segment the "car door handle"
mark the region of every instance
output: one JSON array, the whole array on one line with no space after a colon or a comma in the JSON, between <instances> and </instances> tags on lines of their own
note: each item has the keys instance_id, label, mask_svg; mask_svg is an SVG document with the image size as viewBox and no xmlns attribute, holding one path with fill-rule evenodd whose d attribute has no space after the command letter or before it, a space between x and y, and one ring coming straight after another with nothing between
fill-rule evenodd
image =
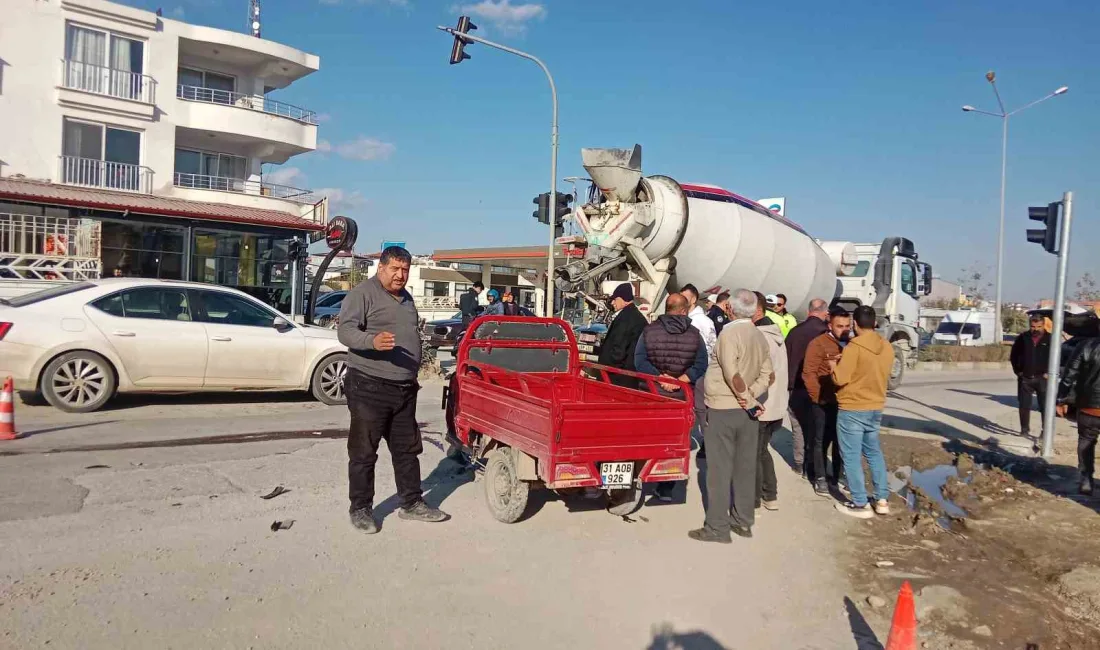
<instances>
[{"instance_id":1,"label":"car door handle","mask_svg":"<svg viewBox=\"0 0 1100 650\"><path fill-rule=\"evenodd\" d=\"M125 337L135 337L136 333L132 331L116 330L112 332L112 336Z\"/></svg>"},{"instance_id":2,"label":"car door handle","mask_svg":"<svg viewBox=\"0 0 1100 650\"><path fill-rule=\"evenodd\" d=\"M227 336L212 336L211 339L213 341L225 342L232 341L232 338Z\"/></svg>"}]
</instances>

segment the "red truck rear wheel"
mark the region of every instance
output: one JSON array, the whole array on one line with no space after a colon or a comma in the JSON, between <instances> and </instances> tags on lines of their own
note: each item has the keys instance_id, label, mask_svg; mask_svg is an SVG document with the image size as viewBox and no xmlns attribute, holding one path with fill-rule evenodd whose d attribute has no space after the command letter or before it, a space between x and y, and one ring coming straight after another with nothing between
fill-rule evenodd
<instances>
[{"instance_id":1,"label":"red truck rear wheel","mask_svg":"<svg viewBox=\"0 0 1100 650\"><path fill-rule=\"evenodd\" d=\"M514 523L522 517L527 505L530 485L518 478L512 450L506 447L500 447L490 452L486 458L483 482L485 487L486 501L489 511L495 519L504 523Z\"/></svg>"}]
</instances>

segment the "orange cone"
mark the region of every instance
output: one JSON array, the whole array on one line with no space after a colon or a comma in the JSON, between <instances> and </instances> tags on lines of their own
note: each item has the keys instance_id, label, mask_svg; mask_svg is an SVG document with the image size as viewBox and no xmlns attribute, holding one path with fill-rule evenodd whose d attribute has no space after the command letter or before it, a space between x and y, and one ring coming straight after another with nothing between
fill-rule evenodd
<instances>
[{"instance_id":1,"label":"orange cone","mask_svg":"<svg viewBox=\"0 0 1100 650\"><path fill-rule=\"evenodd\" d=\"M0 392L0 440L12 440L18 437L15 429L14 418L13 383L12 377L8 376L5 381L2 392Z\"/></svg>"},{"instance_id":2,"label":"orange cone","mask_svg":"<svg viewBox=\"0 0 1100 650\"><path fill-rule=\"evenodd\" d=\"M913 593L909 582L905 581L899 591L890 631L886 645L885 650L917 650L917 623Z\"/></svg>"}]
</instances>

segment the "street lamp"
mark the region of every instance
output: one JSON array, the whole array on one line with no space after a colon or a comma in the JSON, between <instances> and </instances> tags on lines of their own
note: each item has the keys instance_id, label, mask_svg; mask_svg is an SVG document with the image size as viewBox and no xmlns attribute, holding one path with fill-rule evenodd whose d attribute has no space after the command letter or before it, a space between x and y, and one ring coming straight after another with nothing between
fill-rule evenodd
<instances>
[{"instance_id":1,"label":"street lamp","mask_svg":"<svg viewBox=\"0 0 1100 650\"><path fill-rule=\"evenodd\" d=\"M1006 164L1007 148L1008 118L1011 116L1056 96L1064 94L1068 91L1068 86L1062 86L1049 94L1012 111L1006 110L996 85L996 76L994 71L988 71L985 76L993 89L1001 112L992 112L979 109L969 105L964 105L961 109L965 112L971 112L996 117L1002 119L1002 153L999 226L997 252L995 312L995 341L999 342L1003 340L1002 311L1002 280L1005 212Z\"/></svg>"},{"instance_id":2,"label":"street lamp","mask_svg":"<svg viewBox=\"0 0 1100 650\"><path fill-rule=\"evenodd\" d=\"M464 46L472 42L482 44L518 56L536 63L546 75L551 90L552 108L550 191L550 208L549 213L550 241L548 249L548 259L545 316L550 317L554 311L554 262L556 222L555 206L557 194L556 189L557 179L558 139L558 103L555 83L547 66L538 58L531 54L471 35L467 32L476 28L467 16L461 16L456 28L440 26L436 28L450 34L455 38L450 63L455 65L471 57L464 52Z\"/></svg>"}]
</instances>

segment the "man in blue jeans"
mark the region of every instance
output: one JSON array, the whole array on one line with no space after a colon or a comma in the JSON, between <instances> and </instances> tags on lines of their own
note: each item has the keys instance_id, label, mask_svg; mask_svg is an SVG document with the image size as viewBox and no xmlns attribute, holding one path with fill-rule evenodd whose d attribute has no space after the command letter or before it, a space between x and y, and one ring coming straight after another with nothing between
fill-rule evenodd
<instances>
[{"instance_id":1,"label":"man in blue jeans","mask_svg":"<svg viewBox=\"0 0 1100 650\"><path fill-rule=\"evenodd\" d=\"M894 359L893 347L875 331L876 315L872 307L864 305L856 308L853 314L853 324L855 335L849 342L838 361L831 361L833 382L837 389L836 396L839 409L837 420L837 435L851 497L850 501L836 504L836 509L844 514L863 519L873 518L876 513L882 515L889 514L887 469L880 445L879 432L883 408L885 404L888 380ZM875 492L873 507L868 500L861 457L865 457L870 467Z\"/></svg>"}]
</instances>

